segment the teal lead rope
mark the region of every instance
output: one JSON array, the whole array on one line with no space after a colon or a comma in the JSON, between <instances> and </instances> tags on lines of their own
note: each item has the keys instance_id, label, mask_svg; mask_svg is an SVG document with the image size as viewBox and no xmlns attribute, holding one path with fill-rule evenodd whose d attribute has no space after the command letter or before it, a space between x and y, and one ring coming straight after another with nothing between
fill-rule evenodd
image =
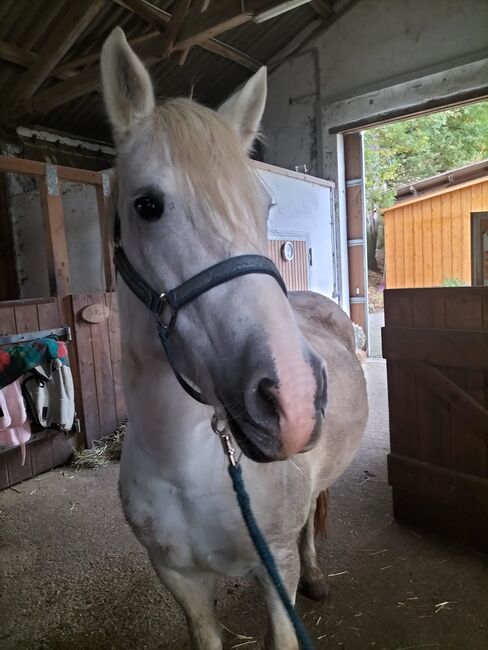
<instances>
[{"instance_id":1,"label":"teal lead rope","mask_svg":"<svg viewBox=\"0 0 488 650\"><path fill-rule=\"evenodd\" d=\"M243 482L242 470L235 457L235 452L225 425L223 429L219 429L217 414L212 419L212 428L219 437L229 461L228 469L237 498L241 513L257 553L271 580L294 628L299 643L302 650L314 650L314 646L303 622L293 605L288 594L273 556L266 541L257 524L253 514L248 493Z\"/></svg>"}]
</instances>

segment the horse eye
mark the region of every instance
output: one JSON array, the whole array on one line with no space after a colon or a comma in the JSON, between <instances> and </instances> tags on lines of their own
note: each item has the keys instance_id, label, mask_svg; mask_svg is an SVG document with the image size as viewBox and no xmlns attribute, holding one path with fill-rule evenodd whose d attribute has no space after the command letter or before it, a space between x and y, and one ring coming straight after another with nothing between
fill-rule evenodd
<instances>
[{"instance_id":1,"label":"horse eye","mask_svg":"<svg viewBox=\"0 0 488 650\"><path fill-rule=\"evenodd\" d=\"M149 221L155 221L162 217L164 210L164 203L161 198L156 199L150 196L141 196L135 200L134 205L136 210L142 219Z\"/></svg>"}]
</instances>

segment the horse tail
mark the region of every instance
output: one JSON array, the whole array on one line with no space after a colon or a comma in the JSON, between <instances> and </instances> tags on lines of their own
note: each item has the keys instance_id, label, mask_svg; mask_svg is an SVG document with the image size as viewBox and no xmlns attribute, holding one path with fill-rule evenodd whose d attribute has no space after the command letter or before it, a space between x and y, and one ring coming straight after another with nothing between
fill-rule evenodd
<instances>
[{"instance_id":1,"label":"horse tail","mask_svg":"<svg viewBox=\"0 0 488 650\"><path fill-rule=\"evenodd\" d=\"M317 497L315 514L314 517L314 528L315 536L327 536L327 517L329 501L329 491L327 488L325 491L321 491Z\"/></svg>"}]
</instances>

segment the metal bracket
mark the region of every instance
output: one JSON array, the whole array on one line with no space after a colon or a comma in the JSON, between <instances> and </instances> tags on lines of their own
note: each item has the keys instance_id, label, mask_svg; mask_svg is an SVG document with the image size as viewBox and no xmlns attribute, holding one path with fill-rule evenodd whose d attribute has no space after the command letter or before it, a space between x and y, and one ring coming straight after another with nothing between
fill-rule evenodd
<instances>
[{"instance_id":1,"label":"metal bracket","mask_svg":"<svg viewBox=\"0 0 488 650\"><path fill-rule=\"evenodd\" d=\"M102 180L103 196L107 198L110 194L111 190L111 185L110 176L107 172L102 172Z\"/></svg>"},{"instance_id":2,"label":"metal bracket","mask_svg":"<svg viewBox=\"0 0 488 650\"><path fill-rule=\"evenodd\" d=\"M47 189L48 195L53 196L59 196L59 186L57 170L57 165L47 164L46 167L46 179Z\"/></svg>"}]
</instances>

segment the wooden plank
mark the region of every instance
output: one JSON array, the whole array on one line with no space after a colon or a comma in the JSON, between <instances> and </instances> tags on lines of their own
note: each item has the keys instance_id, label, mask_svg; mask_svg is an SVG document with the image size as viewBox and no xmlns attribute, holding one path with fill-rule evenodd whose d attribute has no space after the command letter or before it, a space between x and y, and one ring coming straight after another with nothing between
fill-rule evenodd
<instances>
[{"instance_id":1,"label":"wooden plank","mask_svg":"<svg viewBox=\"0 0 488 650\"><path fill-rule=\"evenodd\" d=\"M184 24L178 36L175 48L184 50L194 45L205 41L210 38L235 28L243 24L252 20L256 8L256 4L263 5L263 2L258 3L254 2L254 7L251 6L253 2L246 3L244 12L241 3L234 0L222 0L218 3L211 3L208 9ZM274 0L274 2L268 2L263 9L279 4L279 0Z\"/></svg>"},{"instance_id":2,"label":"wooden plank","mask_svg":"<svg viewBox=\"0 0 488 650\"><path fill-rule=\"evenodd\" d=\"M434 286L440 286L443 280L442 263L442 235L441 212L441 201L440 197L434 197L431 201L432 227L432 281Z\"/></svg>"},{"instance_id":3,"label":"wooden plank","mask_svg":"<svg viewBox=\"0 0 488 650\"><path fill-rule=\"evenodd\" d=\"M351 180L357 180L362 178L362 167L361 144L361 135L359 132L344 134L344 150L345 172L345 177L346 181Z\"/></svg>"},{"instance_id":4,"label":"wooden plank","mask_svg":"<svg viewBox=\"0 0 488 650\"><path fill-rule=\"evenodd\" d=\"M413 306L412 293L407 290L386 290L384 293L385 319L385 323L387 327L409 327L413 326Z\"/></svg>"},{"instance_id":5,"label":"wooden plank","mask_svg":"<svg viewBox=\"0 0 488 650\"><path fill-rule=\"evenodd\" d=\"M33 477L52 468L54 465L51 442L49 434L38 442L34 442L28 446L30 446L32 466L32 471Z\"/></svg>"},{"instance_id":6,"label":"wooden plank","mask_svg":"<svg viewBox=\"0 0 488 650\"><path fill-rule=\"evenodd\" d=\"M37 309L36 305L32 305L28 306L20 306L15 308L15 316L17 333L34 332L40 330L39 325Z\"/></svg>"},{"instance_id":7,"label":"wooden plank","mask_svg":"<svg viewBox=\"0 0 488 650\"><path fill-rule=\"evenodd\" d=\"M19 295L20 288L16 270L15 259L15 249L13 241L11 224L9 217L9 206L8 191L6 185L6 177L4 173L0 173L0 300L11 299Z\"/></svg>"},{"instance_id":8,"label":"wooden plank","mask_svg":"<svg viewBox=\"0 0 488 650\"><path fill-rule=\"evenodd\" d=\"M422 217L421 203L412 205L413 244L414 252L414 287L420 287L424 286L423 261L423 240ZM405 209L410 206L404 206Z\"/></svg>"},{"instance_id":9,"label":"wooden plank","mask_svg":"<svg viewBox=\"0 0 488 650\"><path fill-rule=\"evenodd\" d=\"M78 365L80 378L82 407L86 440L87 445L90 445L93 441L101 437L100 423L98 401L96 388L95 371L91 339L90 326L81 319L81 312L89 303L88 299L86 295L74 295L72 298L74 321L75 343L78 356Z\"/></svg>"},{"instance_id":10,"label":"wooden plank","mask_svg":"<svg viewBox=\"0 0 488 650\"><path fill-rule=\"evenodd\" d=\"M396 258L395 243L395 217L396 211L389 211L385 216L384 221L385 253L385 281L387 290L397 288L396 279L396 266L395 262Z\"/></svg>"},{"instance_id":11,"label":"wooden plank","mask_svg":"<svg viewBox=\"0 0 488 650\"><path fill-rule=\"evenodd\" d=\"M403 209L396 210L395 219L395 262L396 268L395 270L396 288L405 288L405 261L404 236Z\"/></svg>"},{"instance_id":12,"label":"wooden plank","mask_svg":"<svg viewBox=\"0 0 488 650\"><path fill-rule=\"evenodd\" d=\"M456 295L446 296L446 327L450 329L479 330L483 330L483 296L478 293L472 294L462 290Z\"/></svg>"},{"instance_id":13,"label":"wooden plank","mask_svg":"<svg viewBox=\"0 0 488 650\"><path fill-rule=\"evenodd\" d=\"M6 453L7 468L8 470L9 486L32 477L33 475L31 458L30 445L26 444L26 451L25 464L22 466L22 457L20 448L15 448L11 451Z\"/></svg>"},{"instance_id":14,"label":"wooden plank","mask_svg":"<svg viewBox=\"0 0 488 650\"><path fill-rule=\"evenodd\" d=\"M6 454L0 454L0 490L4 489L9 486L9 479L7 463Z\"/></svg>"},{"instance_id":15,"label":"wooden plank","mask_svg":"<svg viewBox=\"0 0 488 650\"><path fill-rule=\"evenodd\" d=\"M388 476L390 485L409 492L414 495L420 500L424 498L473 514L486 521L488 517L488 480L440 467L434 464L422 462L396 454L388 454Z\"/></svg>"},{"instance_id":16,"label":"wooden plank","mask_svg":"<svg viewBox=\"0 0 488 650\"><path fill-rule=\"evenodd\" d=\"M119 308L118 305L117 294L114 292L105 294L105 304L110 310L108 321L111 360L114 389L115 405L117 420L118 424L122 423L127 417L127 412L124 395L122 376L122 361Z\"/></svg>"},{"instance_id":17,"label":"wooden plank","mask_svg":"<svg viewBox=\"0 0 488 650\"><path fill-rule=\"evenodd\" d=\"M0 302L0 336L4 336L13 334L17 333L15 318L15 313L13 307L4 308Z\"/></svg>"},{"instance_id":18,"label":"wooden plank","mask_svg":"<svg viewBox=\"0 0 488 650\"><path fill-rule=\"evenodd\" d=\"M417 294L411 298L412 304L412 326L415 328L427 328L446 329L446 296L437 292L425 291ZM401 322L398 326L402 326Z\"/></svg>"},{"instance_id":19,"label":"wooden plank","mask_svg":"<svg viewBox=\"0 0 488 650\"><path fill-rule=\"evenodd\" d=\"M391 451L411 457L418 458L418 432L417 409L417 393L415 377L410 376L406 369L399 364L388 361L387 366L388 394Z\"/></svg>"},{"instance_id":20,"label":"wooden plank","mask_svg":"<svg viewBox=\"0 0 488 650\"><path fill-rule=\"evenodd\" d=\"M420 496L409 491L394 487L392 490L394 518L404 524L436 533L454 541L484 552L488 546L488 523L476 515L472 515L461 508L454 508L452 504L446 505L424 496Z\"/></svg>"},{"instance_id":21,"label":"wooden plank","mask_svg":"<svg viewBox=\"0 0 488 650\"><path fill-rule=\"evenodd\" d=\"M5 172L23 174L31 176L44 176L46 164L41 162L28 160L9 156L0 155L0 171Z\"/></svg>"},{"instance_id":22,"label":"wooden plank","mask_svg":"<svg viewBox=\"0 0 488 650\"><path fill-rule=\"evenodd\" d=\"M432 219L431 200L426 200L421 204L422 216L422 243L423 249L422 253L423 261L423 278L422 285L428 287L433 286L433 263L432 240Z\"/></svg>"},{"instance_id":23,"label":"wooden plank","mask_svg":"<svg viewBox=\"0 0 488 650\"><path fill-rule=\"evenodd\" d=\"M362 189L360 185L346 188L347 235L349 239L363 239L363 221L362 198Z\"/></svg>"},{"instance_id":24,"label":"wooden plank","mask_svg":"<svg viewBox=\"0 0 488 650\"><path fill-rule=\"evenodd\" d=\"M53 300L52 302L42 303L37 305L39 328L42 330L58 327L64 324L64 322L60 317L57 300Z\"/></svg>"},{"instance_id":25,"label":"wooden plank","mask_svg":"<svg viewBox=\"0 0 488 650\"><path fill-rule=\"evenodd\" d=\"M100 425L100 432L102 437L109 434L114 431L117 426L117 415L115 405L114 385L110 352L110 344L107 320L97 324L84 324L90 330L95 376ZM105 304L104 294L87 294L88 304L101 302Z\"/></svg>"},{"instance_id":26,"label":"wooden plank","mask_svg":"<svg viewBox=\"0 0 488 650\"><path fill-rule=\"evenodd\" d=\"M451 201L451 235L452 247L451 251L452 267L452 277L461 280L463 277L463 258L466 253L463 248L462 233L461 191L450 193Z\"/></svg>"},{"instance_id":27,"label":"wooden plank","mask_svg":"<svg viewBox=\"0 0 488 650\"><path fill-rule=\"evenodd\" d=\"M200 44L200 47L221 57L229 60L243 67L255 72L261 68L263 64L259 61L228 44L225 44L218 39L212 38ZM187 54L189 50L183 51Z\"/></svg>"},{"instance_id":28,"label":"wooden plank","mask_svg":"<svg viewBox=\"0 0 488 650\"><path fill-rule=\"evenodd\" d=\"M471 187L461 190L461 213L462 235L462 274L461 278L467 285L471 284L471 204Z\"/></svg>"},{"instance_id":29,"label":"wooden plank","mask_svg":"<svg viewBox=\"0 0 488 650\"><path fill-rule=\"evenodd\" d=\"M352 246L348 248L349 258L349 275L350 293L351 297L365 297L364 266L364 250L363 246Z\"/></svg>"},{"instance_id":30,"label":"wooden plank","mask_svg":"<svg viewBox=\"0 0 488 650\"><path fill-rule=\"evenodd\" d=\"M312 7L322 18L327 19L334 13L334 11L330 3L325 0L312 0L310 4Z\"/></svg>"},{"instance_id":31,"label":"wooden plank","mask_svg":"<svg viewBox=\"0 0 488 650\"><path fill-rule=\"evenodd\" d=\"M36 60L27 71L18 80L8 95L15 100L22 99L30 99L39 88L57 64L64 56L104 4L104 0L79 0L71 4L42 47Z\"/></svg>"},{"instance_id":32,"label":"wooden plank","mask_svg":"<svg viewBox=\"0 0 488 650\"><path fill-rule=\"evenodd\" d=\"M86 446L86 440L85 438L86 430L84 406L82 391L83 389L82 376L80 372L79 344L79 340L77 336L77 329L75 316L73 306L73 300L72 296L67 296L58 300L59 317L61 321L71 328L73 340L68 346L69 357L74 386L76 414L80 421L81 431L76 442L77 446ZM83 343L82 342L81 347L84 353Z\"/></svg>"},{"instance_id":33,"label":"wooden plank","mask_svg":"<svg viewBox=\"0 0 488 650\"><path fill-rule=\"evenodd\" d=\"M457 330L415 329L404 327L384 327L383 332L383 356L392 361L417 361L438 366L454 368L468 368L476 370L488 370L488 332Z\"/></svg>"},{"instance_id":34,"label":"wooden plank","mask_svg":"<svg viewBox=\"0 0 488 650\"><path fill-rule=\"evenodd\" d=\"M57 168L58 178L61 180L93 185L102 185L102 173L98 171L94 171L58 165Z\"/></svg>"},{"instance_id":35,"label":"wooden plank","mask_svg":"<svg viewBox=\"0 0 488 650\"><path fill-rule=\"evenodd\" d=\"M467 181L450 186L441 188L438 190L430 192L426 195L419 194L418 196L409 199L398 201L397 206L403 206L417 203L421 203L428 198L429 200L435 197L469 188L484 182L483 178L477 178L472 180ZM335 132L335 129L330 129L331 133ZM394 208L388 208L393 210Z\"/></svg>"},{"instance_id":36,"label":"wooden plank","mask_svg":"<svg viewBox=\"0 0 488 650\"><path fill-rule=\"evenodd\" d=\"M68 295L71 291L71 286L68 251L66 238L62 200L58 188L56 195L52 189L53 179L44 178L38 182L39 191L41 203L48 264L48 269L51 292L56 296ZM49 181L51 189L47 188Z\"/></svg>"},{"instance_id":37,"label":"wooden plank","mask_svg":"<svg viewBox=\"0 0 488 650\"><path fill-rule=\"evenodd\" d=\"M413 215L411 206L406 206L403 210L403 232L404 254L404 287L415 287L414 268L414 256L413 233Z\"/></svg>"},{"instance_id":38,"label":"wooden plank","mask_svg":"<svg viewBox=\"0 0 488 650\"><path fill-rule=\"evenodd\" d=\"M453 277L453 252L452 229L452 211L451 202L452 194L447 194L440 197L439 198L441 205L441 267L441 282L447 279Z\"/></svg>"},{"instance_id":39,"label":"wooden plank","mask_svg":"<svg viewBox=\"0 0 488 650\"><path fill-rule=\"evenodd\" d=\"M56 298L31 298L27 299L20 299L4 301L0 301L0 308L11 307L18 307L30 305L36 305L52 303L56 302Z\"/></svg>"}]
</instances>

